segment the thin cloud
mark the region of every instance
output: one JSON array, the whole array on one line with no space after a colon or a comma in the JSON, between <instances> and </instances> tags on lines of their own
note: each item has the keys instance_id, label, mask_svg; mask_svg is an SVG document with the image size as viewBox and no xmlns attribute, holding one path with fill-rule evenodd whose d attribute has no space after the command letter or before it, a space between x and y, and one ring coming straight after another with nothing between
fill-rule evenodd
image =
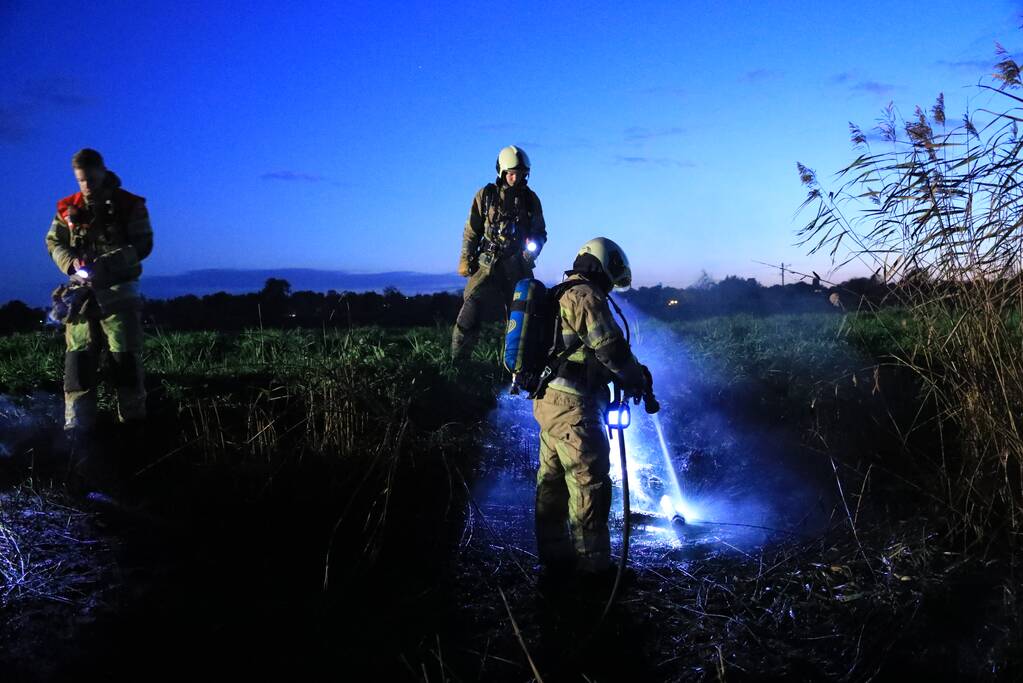
<instances>
[{"instance_id":1,"label":"thin cloud","mask_svg":"<svg viewBox=\"0 0 1023 683\"><path fill-rule=\"evenodd\" d=\"M261 175L260 179L270 181L303 182L312 183L329 182L329 179L320 175L294 171L282 170L283 171L268 172Z\"/></svg>"},{"instance_id":2,"label":"thin cloud","mask_svg":"<svg viewBox=\"0 0 1023 683\"><path fill-rule=\"evenodd\" d=\"M755 70L748 71L741 76L739 80L742 82L751 83L757 83L773 79L780 76L781 72L769 69L757 69Z\"/></svg>"},{"instance_id":3,"label":"thin cloud","mask_svg":"<svg viewBox=\"0 0 1023 683\"><path fill-rule=\"evenodd\" d=\"M854 72L842 72L834 76L829 80L833 83L839 85L844 85L854 92L862 92L880 96L889 96L897 90L898 86L873 80L859 78Z\"/></svg>"},{"instance_id":4,"label":"thin cloud","mask_svg":"<svg viewBox=\"0 0 1023 683\"><path fill-rule=\"evenodd\" d=\"M615 160L619 163L632 166L651 166L681 168L690 168L695 167L695 163L688 160L682 160L666 157L628 156L618 156Z\"/></svg>"},{"instance_id":5,"label":"thin cloud","mask_svg":"<svg viewBox=\"0 0 1023 683\"><path fill-rule=\"evenodd\" d=\"M624 134L626 142L635 142L655 138L680 135L684 133L685 129L678 127L673 127L654 129L645 128L645 127L634 126L626 129Z\"/></svg>"},{"instance_id":6,"label":"thin cloud","mask_svg":"<svg viewBox=\"0 0 1023 683\"><path fill-rule=\"evenodd\" d=\"M895 85L872 81L860 81L851 86L852 90L859 91L881 96L887 96L891 94L897 89Z\"/></svg>"},{"instance_id":7,"label":"thin cloud","mask_svg":"<svg viewBox=\"0 0 1023 683\"><path fill-rule=\"evenodd\" d=\"M49 113L58 110L67 111L92 105L92 100L82 94L73 79L57 76L24 81L4 100L0 102L0 141L11 143L23 141L33 135L39 122Z\"/></svg>"},{"instance_id":8,"label":"thin cloud","mask_svg":"<svg viewBox=\"0 0 1023 683\"><path fill-rule=\"evenodd\" d=\"M987 73L993 72L993 60L989 59L975 59L971 60L959 60L955 61L943 60L938 60L935 64L939 66L954 70L971 71L981 71Z\"/></svg>"}]
</instances>

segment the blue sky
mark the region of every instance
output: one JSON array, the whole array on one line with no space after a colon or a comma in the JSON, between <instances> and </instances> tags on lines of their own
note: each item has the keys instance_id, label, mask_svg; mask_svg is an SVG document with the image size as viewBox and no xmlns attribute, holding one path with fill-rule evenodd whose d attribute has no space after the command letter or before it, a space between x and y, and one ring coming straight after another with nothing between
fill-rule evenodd
<instances>
[{"instance_id":1,"label":"blue sky","mask_svg":"<svg viewBox=\"0 0 1023 683\"><path fill-rule=\"evenodd\" d=\"M453 272L471 197L493 174L493 161L502 145L519 144L532 158L531 184L544 204L550 235L537 275L553 281L585 240L603 234L619 241L630 255L637 284L689 284L704 270L716 277L734 273L776 283L778 273L753 261L784 262L825 273L828 262L794 245L804 191L797 179L796 160L815 168L823 179L852 159L848 121L870 128L890 100L906 115L944 92L950 120L986 99L973 85L991 72L995 40L1014 52L1021 41L1019 2L839 3L806 2L706 3L673 2L585 3L138 3L45 4L0 0L0 146L5 168L0 214L7 258L18 289L60 281L42 246L56 199L76 190L68 159L82 145L98 148L129 189L147 197L157 240L146 272L169 275L196 268L314 267L369 272L388 270ZM15 290L0 285L0 301Z\"/></svg>"}]
</instances>

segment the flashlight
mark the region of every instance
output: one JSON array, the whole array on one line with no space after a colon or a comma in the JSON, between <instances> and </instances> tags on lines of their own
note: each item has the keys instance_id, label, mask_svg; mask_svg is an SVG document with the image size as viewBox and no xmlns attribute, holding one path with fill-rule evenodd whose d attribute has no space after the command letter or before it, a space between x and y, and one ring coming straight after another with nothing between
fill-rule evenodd
<instances>
[{"instance_id":1,"label":"flashlight","mask_svg":"<svg viewBox=\"0 0 1023 683\"><path fill-rule=\"evenodd\" d=\"M622 402L616 401L609 406L606 418L607 427L625 429L629 426L631 419L629 406L627 402Z\"/></svg>"},{"instance_id":2,"label":"flashlight","mask_svg":"<svg viewBox=\"0 0 1023 683\"><path fill-rule=\"evenodd\" d=\"M528 252L533 253L537 252L538 244L532 240L528 240L526 244L526 248Z\"/></svg>"},{"instance_id":3,"label":"flashlight","mask_svg":"<svg viewBox=\"0 0 1023 683\"><path fill-rule=\"evenodd\" d=\"M75 270L74 275L82 279L88 279L91 277L91 273L85 268L82 268Z\"/></svg>"}]
</instances>

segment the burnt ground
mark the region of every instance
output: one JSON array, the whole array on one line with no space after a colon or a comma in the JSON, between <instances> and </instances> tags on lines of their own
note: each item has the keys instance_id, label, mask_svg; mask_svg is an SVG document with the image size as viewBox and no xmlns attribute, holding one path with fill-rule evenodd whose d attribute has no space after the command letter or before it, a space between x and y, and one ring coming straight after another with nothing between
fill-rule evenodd
<instances>
[{"instance_id":1,"label":"burnt ground","mask_svg":"<svg viewBox=\"0 0 1023 683\"><path fill-rule=\"evenodd\" d=\"M653 516L635 491L646 483L640 475L633 481L633 510L641 513L634 524L628 565L636 572L612 610L602 618L610 587L537 586L534 580L535 547L531 534L534 435L513 415L523 409L510 397L502 399L485 432L497 448L519 438L523 444L500 468L483 470L474 494L476 505L460 547L459 603L472 619L472 628L461 635L466 670L479 667L479 680L529 680L528 652L545 680L883 680L925 677L931 680L1013 680L1018 662L1018 628L1006 607L1004 591L988 561L949 551L925 515L867 522L874 501L849 494L859 526L853 536L838 483L854 481L808 440L772 421L737 419L736 405L723 418L722 405L682 403L662 418L675 465L700 514L681 528ZM612 512L612 552L620 558L622 517ZM627 445L643 461L647 443L640 437ZM700 477L701 486L686 486L686 477ZM522 640L508 627L514 617ZM642 415L630 429L642 430ZM612 510L621 510L619 495Z\"/></svg>"},{"instance_id":2,"label":"burnt ground","mask_svg":"<svg viewBox=\"0 0 1023 683\"><path fill-rule=\"evenodd\" d=\"M409 454L387 484L395 502L376 538L361 522L334 527L349 501L359 502L359 478L326 459L307 457L271 472L255 463L210 463L170 456L181 444L172 411L160 411L142 434L105 423L88 448L87 466L75 466L56 428L58 398L42 395L2 407L5 453L0 465L0 546L6 559L25 558L25 570L5 563L0 620L0 665L5 681L293 676L343 679L527 681L538 671L543 681L798 680L1017 680L1020 658L1011 565L998 547L965 547L946 535L931 506L884 473L892 447L884 428L890 406L879 410L867 387L799 411L788 400L765 401L759 387L712 387L693 380L688 393L662 396L661 426L684 499L696 511L679 530L658 519L655 498L671 487L652 421L638 411L627 440L633 471L633 509L641 514L633 528L630 564L635 573L606 617L602 616L609 585L537 587L531 524L535 437L526 401L504 396L482 422L466 431L460 452L433 451ZM621 517L613 513L613 553L620 554ZM325 556L334 539L328 587L324 588ZM855 429L837 430L853 413Z\"/></svg>"}]
</instances>

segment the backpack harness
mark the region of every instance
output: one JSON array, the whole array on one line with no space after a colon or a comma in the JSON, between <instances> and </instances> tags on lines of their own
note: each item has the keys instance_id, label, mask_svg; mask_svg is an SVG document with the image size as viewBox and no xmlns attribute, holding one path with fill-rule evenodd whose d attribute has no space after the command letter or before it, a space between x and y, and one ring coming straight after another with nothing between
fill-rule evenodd
<instances>
[{"instance_id":1,"label":"backpack harness","mask_svg":"<svg viewBox=\"0 0 1023 683\"><path fill-rule=\"evenodd\" d=\"M523 241L528 235L525 226L531 223L528 211L522 205L522 198L517 192L513 198L513 207L511 213L505 212L505 207L501 205L498 186L490 182L484 189L482 210L485 221L485 232L479 247L479 259L486 265L491 265L516 249L520 249Z\"/></svg>"},{"instance_id":2,"label":"backpack harness","mask_svg":"<svg viewBox=\"0 0 1023 683\"><path fill-rule=\"evenodd\" d=\"M506 369L513 374L511 394L526 393L528 398L542 398L548 384L564 366L570 356L583 346L580 338L562 349L560 298L570 289L581 284L591 284L582 279L561 283L548 290L541 281L526 277L517 283L509 309L509 319L506 333L504 363Z\"/></svg>"}]
</instances>

